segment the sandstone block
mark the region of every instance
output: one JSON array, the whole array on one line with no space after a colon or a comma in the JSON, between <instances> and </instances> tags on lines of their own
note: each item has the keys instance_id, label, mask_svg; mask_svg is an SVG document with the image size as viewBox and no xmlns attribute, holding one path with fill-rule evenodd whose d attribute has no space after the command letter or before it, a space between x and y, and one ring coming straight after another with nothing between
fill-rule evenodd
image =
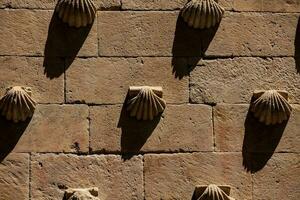
<instances>
[{"instance_id":1,"label":"sandstone block","mask_svg":"<svg viewBox=\"0 0 300 200\"><path fill-rule=\"evenodd\" d=\"M216 33L212 31L206 31L202 32L187 27L178 16L179 12L175 11L171 11L161 12L157 11L149 12L135 12L131 11L121 12L98 12L98 24L99 54L102 56L173 56L201 56L207 47L206 55L211 56L294 56L294 41L298 19L298 14L255 13L238 13L226 12ZM204 38L210 38L211 43L203 45L203 43L210 43L207 41L203 42ZM263 32L261 27L264 27ZM204 36L198 37L202 34Z\"/></svg>"},{"instance_id":2,"label":"sandstone block","mask_svg":"<svg viewBox=\"0 0 300 200\"><path fill-rule=\"evenodd\" d=\"M13 154L15 153L11 154L2 161L0 161L0 200L9 200L24 199L24 200L29 198L29 158L28 154Z\"/></svg>"},{"instance_id":3,"label":"sandstone block","mask_svg":"<svg viewBox=\"0 0 300 200\"><path fill-rule=\"evenodd\" d=\"M121 8L121 0L98 0L94 1L95 4L99 11L100 10L120 10Z\"/></svg>"},{"instance_id":4,"label":"sandstone block","mask_svg":"<svg viewBox=\"0 0 300 200\"><path fill-rule=\"evenodd\" d=\"M216 34L208 48L206 54L210 56L218 55L231 56L293 56L295 48L294 41L298 19L298 14L252 13L232 13L228 12L225 15Z\"/></svg>"},{"instance_id":5,"label":"sandstone block","mask_svg":"<svg viewBox=\"0 0 300 200\"><path fill-rule=\"evenodd\" d=\"M234 10L241 11L260 11L267 12L265 11L272 12L300 12L300 2L297 0L274 0L270 1L260 0L235 0L234 3Z\"/></svg>"},{"instance_id":6,"label":"sandstone block","mask_svg":"<svg viewBox=\"0 0 300 200\"><path fill-rule=\"evenodd\" d=\"M100 104L107 104L124 103L129 86L161 86L163 89L163 98L169 103L179 103L188 102L188 78L184 78L180 80L175 79L172 73L171 60L170 58L92 58L88 59L76 59L69 69L66 73L67 97L67 102L82 102Z\"/></svg>"},{"instance_id":7,"label":"sandstone block","mask_svg":"<svg viewBox=\"0 0 300 200\"><path fill-rule=\"evenodd\" d=\"M219 0L219 4L226 10L232 10L233 8L234 0Z\"/></svg>"},{"instance_id":8,"label":"sandstone block","mask_svg":"<svg viewBox=\"0 0 300 200\"><path fill-rule=\"evenodd\" d=\"M97 39L96 26L80 29L70 28L59 20L56 14L53 15L53 11L43 10L28 10L22 9L4 10L0 10L0 18L2 19L0 23L1 27L0 34L0 55L23 55L38 56L45 55L45 59L56 56L68 56L73 57L77 55L82 56L97 56ZM11 38L8 41L7 38Z\"/></svg>"},{"instance_id":9,"label":"sandstone block","mask_svg":"<svg viewBox=\"0 0 300 200\"><path fill-rule=\"evenodd\" d=\"M212 151L213 147L211 110L210 106L196 105L183 105L177 106L171 105L167 105L166 109L161 118L157 117L152 121L138 121L134 118L130 118L124 109L120 106L110 106L92 107L90 112L91 124L91 147L92 151L105 151L112 152L116 151L131 152L138 152L139 150L145 152L152 152L156 151L160 152L197 151Z\"/></svg>"},{"instance_id":10,"label":"sandstone block","mask_svg":"<svg viewBox=\"0 0 300 200\"><path fill-rule=\"evenodd\" d=\"M122 5L122 9L127 10L172 10L181 9L187 1L185 0L157 0L153 1L141 0L123 0Z\"/></svg>"},{"instance_id":11,"label":"sandstone block","mask_svg":"<svg viewBox=\"0 0 300 200\"><path fill-rule=\"evenodd\" d=\"M170 55L170 49L172 46L172 40L176 24L177 12L127 12L98 12L98 31L99 45L99 55L104 56L144 56L152 55L159 56Z\"/></svg>"},{"instance_id":12,"label":"sandstone block","mask_svg":"<svg viewBox=\"0 0 300 200\"><path fill-rule=\"evenodd\" d=\"M285 153L283 154L274 154L272 158L268 162L264 168L253 176L253 199L262 200L281 200L283 199L296 200L300 198L300 193L299 189L300 185L299 181L300 175L300 159L299 154Z\"/></svg>"},{"instance_id":13,"label":"sandstone block","mask_svg":"<svg viewBox=\"0 0 300 200\"><path fill-rule=\"evenodd\" d=\"M248 114L249 105L235 105L219 104L214 109L214 126L216 141L216 145L217 151L241 151L244 147L244 151L255 152L274 152L272 151L281 152L279 151L288 152L299 152L300 150L299 146L297 145L300 141L300 135L299 131L300 121L300 105L292 105L293 109L289 121L282 124L271 126L266 126L255 119L250 111Z\"/></svg>"},{"instance_id":14,"label":"sandstone block","mask_svg":"<svg viewBox=\"0 0 300 200\"><path fill-rule=\"evenodd\" d=\"M216 150L219 151L232 152L237 151L241 152L242 150L245 133L245 122L249 107L248 105L235 105L219 104L213 108L215 140L216 146Z\"/></svg>"},{"instance_id":15,"label":"sandstone block","mask_svg":"<svg viewBox=\"0 0 300 200\"><path fill-rule=\"evenodd\" d=\"M234 10L239 11L262 11L263 9L263 0L234 0ZM269 3L273 2L275 1L269 1Z\"/></svg>"},{"instance_id":16,"label":"sandstone block","mask_svg":"<svg viewBox=\"0 0 300 200\"><path fill-rule=\"evenodd\" d=\"M41 0L37 1L25 0L0 0L0 8L24 8L37 9L35 8L42 9L51 9L54 7L55 1L56 0Z\"/></svg>"},{"instance_id":17,"label":"sandstone block","mask_svg":"<svg viewBox=\"0 0 300 200\"><path fill-rule=\"evenodd\" d=\"M251 190L251 175L245 172L241 164L242 160L241 155L238 153L194 153L190 154L177 154L169 155L165 154L155 155L149 154L145 156L144 170L145 176L145 195L146 199L157 200L161 199L165 200L174 199L191 199L196 185L205 185L213 183L219 185L229 185L231 188L231 196L236 199L241 199L248 200L252 199Z\"/></svg>"},{"instance_id":18,"label":"sandstone block","mask_svg":"<svg viewBox=\"0 0 300 200\"><path fill-rule=\"evenodd\" d=\"M298 0L275 0L271 3L267 1L264 0L262 1L263 5L263 11L278 12L300 12L300 1Z\"/></svg>"},{"instance_id":19,"label":"sandstone block","mask_svg":"<svg viewBox=\"0 0 300 200\"><path fill-rule=\"evenodd\" d=\"M192 102L203 103L203 102L208 103L249 103L251 99L254 90L276 89L281 90L287 90L289 94L290 103L296 103L300 101L300 78L296 68L295 63L293 58L270 58L266 59L258 58L235 58L233 59L220 59L216 60L200 61L198 65L191 74L190 83L190 98Z\"/></svg>"},{"instance_id":20,"label":"sandstone block","mask_svg":"<svg viewBox=\"0 0 300 200\"><path fill-rule=\"evenodd\" d=\"M88 107L83 105L70 106L50 105L38 105L32 119L25 122L16 124L7 121L1 116L0 123L1 137L4 140L1 140L1 152L14 148L14 152L88 152L89 138L88 128L89 123L87 118L88 116Z\"/></svg>"},{"instance_id":21,"label":"sandstone block","mask_svg":"<svg viewBox=\"0 0 300 200\"><path fill-rule=\"evenodd\" d=\"M0 0L0 8L20 8L39 9L54 9L57 1L53 0L42 0L38 1L24 0ZM103 9L105 10L110 9L114 9L119 8L120 10L121 4L120 0L95 0L93 1L96 7L97 8L102 10Z\"/></svg>"},{"instance_id":22,"label":"sandstone block","mask_svg":"<svg viewBox=\"0 0 300 200\"><path fill-rule=\"evenodd\" d=\"M157 0L153 1L141 0L123 0L122 3L122 9L127 10L178 10L180 9L186 4L187 0ZM232 9L233 5L233 0L220 0L219 2L224 8L228 9Z\"/></svg>"},{"instance_id":23,"label":"sandstone block","mask_svg":"<svg viewBox=\"0 0 300 200\"><path fill-rule=\"evenodd\" d=\"M143 164L141 156L135 156L128 160L123 160L121 156L113 155L89 156L61 155L46 154L44 155L34 155L32 158L32 192L31 190L32 199L63 199L64 191L68 188L75 188L98 187L99 191L99 199L108 200L115 200L119 199L126 200L143 200Z\"/></svg>"},{"instance_id":24,"label":"sandstone block","mask_svg":"<svg viewBox=\"0 0 300 200\"><path fill-rule=\"evenodd\" d=\"M1 68L0 79L0 96L2 97L8 87L13 86L22 86L31 87L32 91L32 96L35 101L39 103L63 103L64 99L64 89L63 76L50 80L45 73L45 68L43 68L43 58L23 57L9 57L5 56L0 58ZM64 61L59 59L53 61L48 67L52 69L52 73L58 73L63 71L64 67Z\"/></svg>"}]
</instances>

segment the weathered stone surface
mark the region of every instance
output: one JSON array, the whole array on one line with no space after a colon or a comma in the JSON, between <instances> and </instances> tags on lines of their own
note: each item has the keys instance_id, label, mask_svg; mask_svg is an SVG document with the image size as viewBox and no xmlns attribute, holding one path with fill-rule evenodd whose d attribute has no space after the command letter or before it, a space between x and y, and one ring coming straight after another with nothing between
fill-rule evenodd
<instances>
[{"instance_id":1,"label":"weathered stone surface","mask_svg":"<svg viewBox=\"0 0 300 200\"><path fill-rule=\"evenodd\" d=\"M249 107L248 105L237 105L223 104L219 104L213 108L214 126L216 149L218 151L232 152L237 151L242 152L243 141L245 134L245 122Z\"/></svg>"},{"instance_id":2,"label":"weathered stone surface","mask_svg":"<svg viewBox=\"0 0 300 200\"><path fill-rule=\"evenodd\" d=\"M263 9L263 0L234 0L234 10L239 11L262 11ZM271 3L272 5L273 0L272 1L268 1L270 5Z\"/></svg>"},{"instance_id":3,"label":"weathered stone surface","mask_svg":"<svg viewBox=\"0 0 300 200\"><path fill-rule=\"evenodd\" d=\"M151 1L147 0L122 0L122 9L127 10L178 10L180 9L186 4L187 0L155 0ZM221 6L222 6L227 9L232 9L233 7L233 0L220 0L219 2Z\"/></svg>"},{"instance_id":4,"label":"weathered stone surface","mask_svg":"<svg viewBox=\"0 0 300 200\"><path fill-rule=\"evenodd\" d=\"M237 11L254 11L285 12L300 12L300 2L297 0L274 0L270 1L258 0L219 0L219 4L223 6L227 10L232 10L233 8ZM127 10L178 10L182 8L187 1L188 0L156 0L152 1L142 0L122 0L122 9ZM0 0L0 8L9 8L44 9L54 9L56 2L55 0L42 0L38 1L24 0ZM101 10L112 10L121 9L121 0L94 0L96 7Z\"/></svg>"},{"instance_id":5,"label":"weathered stone surface","mask_svg":"<svg viewBox=\"0 0 300 200\"><path fill-rule=\"evenodd\" d=\"M234 10L241 11L261 11L280 12L300 12L300 1L298 0L274 0L270 1L262 0L235 0L234 3Z\"/></svg>"},{"instance_id":6,"label":"weathered stone surface","mask_svg":"<svg viewBox=\"0 0 300 200\"><path fill-rule=\"evenodd\" d=\"M77 101L89 103L108 104L123 103L125 99L129 86L140 86L144 85L151 86L163 86L163 97L167 103L179 103L188 102L188 78L184 78L180 80L175 79L172 73L171 58L92 58L90 59L76 59L69 69L66 73L67 79L67 102L77 102Z\"/></svg>"},{"instance_id":7,"label":"weathered stone surface","mask_svg":"<svg viewBox=\"0 0 300 200\"><path fill-rule=\"evenodd\" d=\"M188 0L94 0L98 13L93 26L81 29L70 28L53 13L57 0L0 0L0 97L7 87L17 85L30 86L33 91L33 98L39 103L32 120L15 124L0 117L0 200L47 200L62 199L66 188L99 187L99 200L191 200L196 185L214 184L232 186L232 196L237 200L300 200L299 184L300 124L300 70L293 57L298 55L298 48L300 0L218 0L226 11L218 29L201 31L188 28L179 15L179 11ZM288 91L293 111L288 123L267 127L259 123L248 110L252 92L257 89L283 89ZM139 121L129 117L123 106L129 86L162 86L167 105L165 113L151 121ZM198 62L203 56L209 59Z\"/></svg>"},{"instance_id":8,"label":"weathered stone surface","mask_svg":"<svg viewBox=\"0 0 300 200\"><path fill-rule=\"evenodd\" d=\"M121 111L122 110L121 106L110 106L92 107L90 112L91 124L91 147L92 151L106 151L111 152L113 151L136 152L140 150L145 152L150 151L166 152L175 151L212 151L213 147L211 109L209 106L199 105L181 105L177 106L171 105L167 105L166 109L161 118L157 117L152 121L138 121L134 118L130 118L125 110Z\"/></svg>"},{"instance_id":9,"label":"weathered stone surface","mask_svg":"<svg viewBox=\"0 0 300 200\"><path fill-rule=\"evenodd\" d=\"M26 10L22 9L12 10L1 9L0 14L1 21L0 24L1 27L0 32L0 55L45 55L47 58L53 56L76 56L77 54L81 56L97 56L97 38L96 23L89 32L89 28L80 29L70 28L61 22L55 14L51 19L53 12L44 10Z\"/></svg>"},{"instance_id":10,"label":"weathered stone surface","mask_svg":"<svg viewBox=\"0 0 300 200\"><path fill-rule=\"evenodd\" d=\"M20 8L39 9L54 9L57 1L53 0L41 0L37 1L27 0L0 0L0 8ZM97 8L102 10L103 9L105 10L110 9L114 9L119 8L120 10L121 4L120 0L94 0L95 5Z\"/></svg>"},{"instance_id":11,"label":"weathered stone surface","mask_svg":"<svg viewBox=\"0 0 300 200\"><path fill-rule=\"evenodd\" d=\"M300 1L298 0L273 0L272 3L271 3L267 1L263 0L263 11L280 12L300 12Z\"/></svg>"},{"instance_id":12,"label":"weathered stone surface","mask_svg":"<svg viewBox=\"0 0 300 200\"><path fill-rule=\"evenodd\" d=\"M196 185L214 184L221 185L229 185L231 188L231 196L236 199L241 199L248 200L252 199L251 190L251 175L246 173L241 164L242 160L240 153L195 153L191 154L178 154L168 155L166 154L154 155L149 154L145 156L144 170L145 176L145 193L146 199L156 200L163 199L191 199Z\"/></svg>"},{"instance_id":13,"label":"weathered stone surface","mask_svg":"<svg viewBox=\"0 0 300 200\"><path fill-rule=\"evenodd\" d=\"M23 57L9 57L5 56L0 58L1 67L0 65L1 72L0 75L0 96L2 97L8 87L13 86L22 86L31 87L32 91L32 96L35 101L39 103L63 103L64 99L64 95L63 76L52 80L46 77L43 66L43 58ZM57 60L52 62L49 66L54 71L63 71L64 67L64 60Z\"/></svg>"},{"instance_id":14,"label":"weathered stone surface","mask_svg":"<svg viewBox=\"0 0 300 200\"><path fill-rule=\"evenodd\" d=\"M251 112L248 113L249 105L237 105L219 104L214 109L214 128L216 140L216 147L217 151L227 151L231 152L242 151L244 144L244 150L254 152L268 152L276 150L276 152L280 151L289 152L300 152L299 141L300 143L300 134L299 130L300 124L300 105L292 105L293 109L292 113L288 122L280 125L270 126L266 126L263 124L258 122L253 116Z\"/></svg>"},{"instance_id":15,"label":"weathered stone surface","mask_svg":"<svg viewBox=\"0 0 300 200\"><path fill-rule=\"evenodd\" d=\"M142 0L122 0L122 9L127 10L170 10L181 9L187 1L188 0L156 0L152 1Z\"/></svg>"},{"instance_id":16,"label":"weathered stone surface","mask_svg":"<svg viewBox=\"0 0 300 200\"><path fill-rule=\"evenodd\" d=\"M151 14L148 12L115 12L98 12L98 24L99 50L99 54L105 56L111 55L116 56L125 56L148 55L170 55L170 49L172 46L172 40L176 24L177 12L151 12Z\"/></svg>"},{"instance_id":17,"label":"weathered stone surface","mask_svg":"<svg viewBox=\"0 0 300 200\"><path fill-rule=\"evenodd\" d=\"M207 51L206 55L245 56L294 56L294 41L298 19L298 14L278 14L256 13L226 13L218 30ZM262 31L261 27L264 27Z\"/></svg>"},{"instance_id":18,"label":"weathered stone surface","mask_svg":"<svg viewBox=\"0 0 300 200\"><path fill-rule=\"evenodd\" d=\"M5 160L0 163L0 200L15 200L20 199L18 200L24 199L24 200L29 198L29 156L26 154L10 154L9 156L5 158Z\"/></svg>"},{"instance_id":19,"label":"weathered stone surface","mask_svg":"<svg viewBox=\"0 0 300 200\"><path fill-rule=\"evenodd\" d=\"M233 59L224 59L201 61L197 64L201 65L195 68L191 74L190 85L190 98L192 102L203 103L203 102L212 103L210 102L218 103L222 102L227 103L249 103L251 99L254 90L275 89L287 90L289 94L290 103L295 103L300 102L300 77L295 66L294 58L276 58L272 59L270 58L266 59L258 58L235 58Z\"/></svg>"},{"instance_id":20,"label":"weathered stone surface","mask_svg":"<svg viewBox=\"0 0 300 200\"><path fill-rule=\"evenodd\" d=\"M283 153L285 154L274 154L273 156L262 170L254 174L253 183L254 184L253 191L253 199L260 200L283 200L281 199L298 200L300 197L300 193L299 189L300 185L299 181L300 177L300 158L299 154Z\"/></svg>"},{"instance_id":21,"label":"weathered stone surface","mask_svg":"<svg viewBox=\"0 0 300 200\"><path fill-rule=\"evenodd\" d=\"M121 0L95 0L94 2L97 8L101 10L120 10L121 8Z\"/></svg>"},{"instance_id":22,"label":"weathered stone surface","mask_svg":"<svg viewBox=\"0 0 300 200\"><path fill-rule=\"evenodd\" d=\"M125 200L143 200L143 164L141 156L135 156L128 160L123 160L121 156L113 155L89 156L59 155L45 154L47 155L34 155L32 158L32 191L31 189L32 199L62 199L66 187L71 188L94 187L98 187L99 191L99 199L104 200L116 200L120 199Z\"/></svg>"},{"instance_id":23,"label":"weathered stone surface","mask_svg":"<svg viewBox=\"0 0 300 200\"><path fill-rule=\"evenodd\" d=\"M109 12L98 12L98 22L99 54L103 56L170 56L173 54L177 56L201 56L201 45L203 37L199 37L200 31L188 28L180 19L175 25L178 17L178 12L171 11L161 12L157 11L149 12L116 12L113 11ZM208 48L206 54L212 56L277 56L294 56L294 40L298 18L297 14L236 13L226 12L220 26ZM211 38L214 33L209 33ZM260 28L264 26L264 31Z\"/></svg>"},{"instance_id":24,"label":"weathered stone surface","mask_svg":"<svg viewBox=\"0 0 300 200\"><path fill-rule=\"evenodd\" d=\"M221 6L226 10L232 10L233 8L234 0L220 0L218 1Z\"/></svg>"},{"instance_id":25,"label":"weathered stone surface","mask_svg":"<svg viewBox=\"0 0 300 200\"><path fill-rule=\"evenodd\" d=\"M28 121L20 124L16 124L6 121L2 116L0 119L1 138L5 138L1 142L1 150L5 151L15 145L16 145L14 152L88 152L89 138L88 128L89 123L87 118L88 116L88 107L83 105L70 106L52 105L38 105L36 109L33 117L30 122Z\"/></svg>"},{"instance_id":26,"label":"weathered stone surface","mask_svg":"<svg viewBox=\"0 0 300 200\"><path fill-rule=\"evenodd\" d=\"M0 8L34 8L45 9L49 9L53 8L55 4L55 0L41 0L37 1L27 0L0 0Z\"/></svg>"}]
</instances>

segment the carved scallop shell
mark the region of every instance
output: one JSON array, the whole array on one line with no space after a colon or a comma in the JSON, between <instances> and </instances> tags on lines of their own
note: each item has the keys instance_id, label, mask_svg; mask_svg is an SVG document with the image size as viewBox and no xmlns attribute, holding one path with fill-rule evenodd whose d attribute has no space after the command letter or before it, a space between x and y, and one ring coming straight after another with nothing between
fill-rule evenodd
<instances>
[{"instance_id":1,"label":"carved scallop shell","mask_svg":"<svg viewBox=\"0 0 300 200\"><path fill-rule=\"evenodd\" d=\"M64 195L64 199L69 200L99 200L98 195L98 188L87 188L85 189L68 189L66 190Z\"/></svg>"},{"instance_id":2,"label":"carved scallop shell","mask_svg":"<svg viewBox=\"0 0 300 200\"><path fill-rule=\"evenodd\" d=\"M288 119L291 113L292 109L288 102L288 93L285 91L267 90L269 91L255 91L253 95L254 99L254 100L251 105L251 109L249 109L253 112L255 117L259 119L259 121L265 123L266 125L270 125L279 124Z\"/></svg>"},{"instance_id":3,"label":"carved scallop shell","mask_svg":"<svg viewBox=\"0 0 300 200\"><path fill-rule=\"evenodd\" d=\"M135 117L139 120L143 119L144 120L153 120L153 118L163 112L165 108L166 104L166 103L162 98L162 88L160 87L151 87L145 86L141 87L130 87L129 92L129 97L135 96L127 102L127 111L131 112L130 113L130 116Z\"/></svg>"},{"instance_id":4,"label":"carved scallop shell","mask_svg":"<svg viewBox=\"0 0 300 200\"><path fill-rule=\"evenodd\" d=\"M234 199L226 194L221 188L216 185L212 184L211 184L209 185L208 185L204 192L202 194L197 200L234 200Z\"/></svg>"},{"instance_id":5,"label":"carved scallop shell","mask_svg":"<svg viewBox=\"0 0 300 200\"><path fill-rule=\"evenodd\" d=\"M65 23L68 23L69 26L78 28L80 27L84 27L88 25L93 23L94 17L95 19L96 8L92 0L59 0L55 9L58 14L59 18Z\"/></svg>"},{"instance_id":6,"label":"carved scallop shell","mask_svg":"<svg viewBox=\"0 0 300 200\"><path fill-rule=\"evenodd\" d=\"M181 16L182 16L184 21L191 27L195 28L196 29L201 29L210 28L216 26L221 20L224 13L224 9L214 0L190 0L184 7L181 12Z\"/></svg>"},{"instance_id":7,"label":"carved scallop shell","mask_svg":"<svg viewBox=\"0 0 300 200\"><path fill-rule=\"evenodd\" d=\"M36 103L35 102L31 97L31 89L28 87L14 86L16 87L11 87L7 89L6 93L2 99L0 101L0 110L2 115L6 117L7 120L12 120L16 123L20 121L24 121L28 118L32 117L32 116L34 112Z\"/></svg>"}]
</instances>

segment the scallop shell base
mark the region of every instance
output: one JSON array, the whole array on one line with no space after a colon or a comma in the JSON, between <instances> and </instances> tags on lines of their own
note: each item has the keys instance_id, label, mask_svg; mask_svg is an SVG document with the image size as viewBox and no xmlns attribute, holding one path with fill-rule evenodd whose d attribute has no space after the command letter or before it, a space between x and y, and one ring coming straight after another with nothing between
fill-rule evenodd
<instances>
[{"instance_id":1,"label":"scallop shell base","mask_svg":"<svg viewBox=\"0 0 300 200\"><path fill-rule=\"evenodd\" d=\"M20 121L24 121L28 118L32 117L32 116L34 112L36 103L35 102L31 97L31 89L28 87L15 86L7 89L6 93L0 101L0 109L1 115L3 115L7 120L11 120L15 122L16 123Z\"/></svg>"},{"instance_id":2,"label":"scallop shell base","mask_svg":"<svg viewBox=\"0 0 300 200\"><path fill-rule=\"evenodd\" d=\"M98 188L89 188L85 189L68 189L65 191L64 198L66 200L101 200L98 197Z\"/></svg>"},{"instance_id":3,"label":"scallop shell base","mask_svg":"<svg viewBox=\"0 0 300 200\"><path fill-rule=\"evenodd\" d=\"M288 94L286 91L268 90L266 91L255 91L253 95L254 100L251 104L251 109L250 107L251 112L253 112L255 117L261 122L266 124L267 125L273 125L282 123L284 121L288 120L289 117L292 111L292 107L289 105L288 100Z\"/></svg>"},{"instance_id":4,"label":"scallop shell base","mask_svg":"<svg viewBox=\"0 0 300 200\"><path fill-rule=\"evenodd\" d=\"M204 191L197 200L235 200L235 199L231 197L222 189L216 185L212 184L209 184ZM229 187L225 187L227 188L231 189Z\"/></svg>"},{"instance_id":5,"label":"scallop shell base","mask_svg":"<svg viewBox=\"0 0 300 200\"><path fill-rule=\"evenodd\" d=\"M131 99L128 100L127 105L127 110L130 114L131 117L135 117L139 120L153 120L155 116L156 116L163 112L166 106L166 102L162 99L162 88L160 87L153 87L144 86L140 87L130 87L129 90L128 95Z\"/></svg>"},{"instance_id":6,"label":"scallop shell base","mask_svg":"<svg viewBox=\"0 0 300 200\"><path fill-rule=\"evenodd\" d=\"M207 29L215 26L220 23L224 13L224 9L214 0L190 0L183 8L181 12L181 15L183 19L188 25L188 26L192 27L196 29Z\"/></svg>"},{"instance_id":7,"label":"scallop shell base","mask_svg":"<svg viewBox=\"0 0 300 200\"><path fill-rule=\"evenodd\" d=\"M92 24L95 17L96 12L96 8L92 0L59 0L56 6L56 7L55 11L58 13L58 17L65 23L67 23L70 27L74 27L78 28L80 27L84 27L90 24Z\"/></svg>"}]
</instances>

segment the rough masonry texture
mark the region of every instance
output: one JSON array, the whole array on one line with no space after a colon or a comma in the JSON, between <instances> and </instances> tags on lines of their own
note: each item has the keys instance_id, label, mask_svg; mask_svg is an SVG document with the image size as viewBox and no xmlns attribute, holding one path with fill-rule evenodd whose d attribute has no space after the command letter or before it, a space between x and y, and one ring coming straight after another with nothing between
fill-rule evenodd
<instances>
[{"instance_id":1,"label":"rough masonry texture","mask_svg":"<svg viewBox=\"0 0 300 200\"><path fill-rule=\"evenodd\" d=\"M196 185L228 185L231 189L231 197L238 200L300 200L300 131L300 0L219 0L219 4L226 10L219 26L206 30L196 30L188 27L181 18L180 10L189 0L94 0L97 12L93 24L81 29L71 28L60 20L54 12L56 0L0 0L0 98L5 94L6 88L17 85L31 87L32 97L37 103L33 117L16 124L0 116L0 200L62 200L66 190L74 188L98 188L100 200L192 200ZM287 90L292 110L288 121L272 126L266 126L255 118L249 107L254 90L272 90ZM159 86L163 88L163 99L167 102L164 112L150 121L139 121L129 116L126 107L129 86Z\"/></svg>"},{"instance_id":2,"label":"rough masonry texture","mask_svg":"<svg viewBox=\"0 0 300 200\"><path fill-rule=\"evenodd\" d=\"M74 188L83 187L86 185L92 185L102 189L99 192L99 199L110 199L115 200L120 199L129 200L134 199L139 200L143 200L143 164L141 156L136 156L125 162L120 156L114 155L87 156L65 155L57 155L50 154L46 155L33 155L32 160L32 199L63 199L64 189L69 188Z\"/></svg>"}]
</instances>

